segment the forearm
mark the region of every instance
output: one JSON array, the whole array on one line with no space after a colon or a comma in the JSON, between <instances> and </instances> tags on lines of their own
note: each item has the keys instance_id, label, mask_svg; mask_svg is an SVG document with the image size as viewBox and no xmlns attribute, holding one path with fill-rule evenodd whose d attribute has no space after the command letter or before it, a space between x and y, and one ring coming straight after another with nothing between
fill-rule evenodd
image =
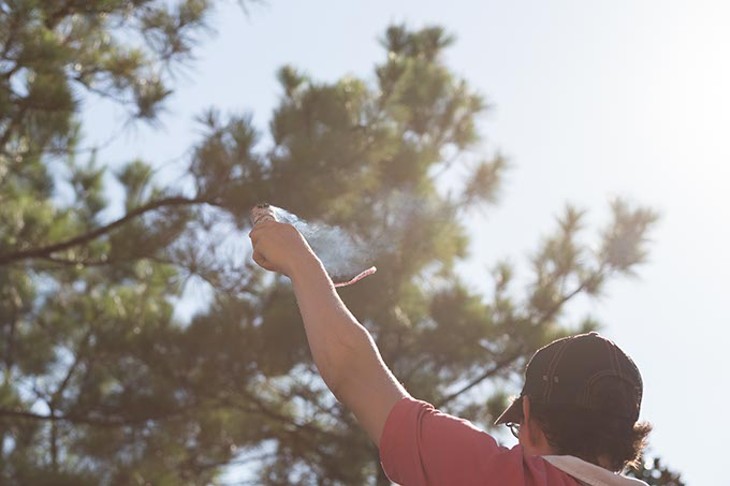
<instances>
[{"instance_id":1,"label":"forearm","mask_svg":"<svg viewBox=\"0 0 730 486\"><path fill-rule=\"evenodd\" d=\"M329 277L303 237L293 226L271 220L258 220L249 235L254 249L252 257L263 268L285 274L291 278L311 351L315 362L325 382L339 400L352 411L373 442L378 444L387 418L394 404L407 394L385 365L373 340L365 328L359 324L339 298Z\"/></svg>"},{"instance_id":2,"label":"forearm","mask_svg":"<svg viewBox=\"0 0 730 486\"><path fill-rule=\"evenodd\" d=\"M291 277L297 301L304 323L307 337L312 354L320 373L330 389L336 392L341 389L347 378L354 371L348 368L379 365L381 361L379 354L372 341L368 332L354 317L341 300L320 262L314 258L303 260Z\"/></svg>"},{"instance_id":3,"label":"forearm","mask_svg":"<svg viewBox=\"0 0 730 486\"><path fill-rule=\"evenodd\" d=\"M291 276L298 305L304 322L306 334L314 360L324 381L340 401L352 410L377 444L384 419L393 403L407 394L385 365L373 340L368 332L353 316L339 297L319 260L314 257L302 260ZM372 413L377 408L380 412Z\"/></svg>"}]
</instances>

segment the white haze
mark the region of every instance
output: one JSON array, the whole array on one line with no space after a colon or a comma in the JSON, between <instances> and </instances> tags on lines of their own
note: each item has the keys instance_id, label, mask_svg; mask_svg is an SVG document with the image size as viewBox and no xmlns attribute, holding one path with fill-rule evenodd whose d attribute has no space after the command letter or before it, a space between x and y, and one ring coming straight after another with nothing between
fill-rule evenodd
<instances>
[{"instance_id":1,"label":"white haze","mask_svg":"<svg viewBox=\"0 0 730 486\"><path fill-rule=\"evenodd\" d=\"M271 206L278 220L291 224L304 236L325 267L330 276L337 281L348 280L362 272L372 265L375 258L372 245L365 241L357 239L339 227L307 221L282 208Z\"/></svg>"}]
</instances>

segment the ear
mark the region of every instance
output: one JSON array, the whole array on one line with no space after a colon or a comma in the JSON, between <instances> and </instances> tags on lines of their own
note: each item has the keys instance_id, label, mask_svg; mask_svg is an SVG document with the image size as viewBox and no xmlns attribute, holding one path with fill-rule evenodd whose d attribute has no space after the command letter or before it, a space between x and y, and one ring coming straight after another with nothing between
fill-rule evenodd
<instances>
[{"instance_id":1,"label":"ear","mask_svg":"<svg viewBox=\"0 0 730 486\"><path fill-rule=\"evenodd\" d=\"M529 422L531 417L530 412L530 400L528 396L523 396L521 401L522 401L523 423L526 424Z\"/></svg>"},{"instance_id":2,"label":"ear","mask_svg":"<svg viewBox=\"0 0 730 486\"><path fill-rule=\"evenodd\" d=\"M540 425L531 414L531 405L529 397L525 396L522 399L523 419L520 432L520 441L528 452L539 455L551 454L550 447L546 437Z\"/></svg>"},{"instance_id":3,"label":"ear","mask_svg":"<svg viewBox=\"0 0 730 486\"><path fill-rule=\"evenodd\" d=\"M530 400L528 396L524 396L521 398L522 416L520 431L520 436L519 438L520 442L526 450L530 450L533 448L534 440L531 430L532 424L531 415Z\"/></svg>"},{"instance_id":4,"label":"ear","mask_svg":"<svg viewBox=\"0 0 730 486\"><path fill-rule=\"evenodd\" d=\"M536 444L538 437L536 437L539 427L531 414L531 404L530 399L527 395L522 398L522 409L523 417L520 429L525 431L525 440L531 444ZM543 432L540 429L539 432Z\"/></svg>"}]
</instances>

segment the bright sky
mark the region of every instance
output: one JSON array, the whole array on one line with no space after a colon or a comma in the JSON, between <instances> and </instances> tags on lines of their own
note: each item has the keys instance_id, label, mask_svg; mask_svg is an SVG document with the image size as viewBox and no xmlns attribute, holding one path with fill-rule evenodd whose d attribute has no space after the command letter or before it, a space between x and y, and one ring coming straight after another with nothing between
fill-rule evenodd
<instances>
[{"instance_id":1,"label":"bright sky","mask_svg":"<svg viewBox=\"0 0 730 486\"><path fill-rule=\"evenodd\" d=\"M715 484L726 475L722 460L730 427L724 415L728 404L726 350L730 335L730 319L727 313L730 235L730 143L730 4L726 1L571 1L363 0L351 2L272 0L266 5L252 7L247 18L232 0L211 23L219 32L205 46L172 102L162 130L152 137L142 129L106 150L115 161L134 155L158 162L180 154L190 143L194 116L210 105L229 111L253 111L255 121L264 128L279 93L273 73L284 63L291 63L326 81L348 74L367 76L384 54L376 41L389 23L405 21L412 27L439 23L457 36L457 43L448 53L448 63L497 108L482 122L488 150L501 149L512 162L499 205L473 221L473 254L468 275L478 285L483 271L504 256L522 266L540 238L554 228L554 218L568 201L588 210L594 228L607 220L609 200L617 194L659 210L662 215L651 249L651 261L640 269L638 279L615 281L602 301L582 306L606 324L603 332L634 357L646 380L643 418L655 424L651 448L682 474L689 484ZM96 124L90 138L103 139L116 124L89 107Z\"/></svg>"}]
</instances>

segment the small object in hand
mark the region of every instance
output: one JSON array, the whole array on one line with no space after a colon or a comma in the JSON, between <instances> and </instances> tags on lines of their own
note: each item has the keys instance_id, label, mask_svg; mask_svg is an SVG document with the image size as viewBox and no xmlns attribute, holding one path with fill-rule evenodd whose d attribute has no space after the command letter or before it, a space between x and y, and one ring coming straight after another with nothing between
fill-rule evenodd
<instances>
[{"instance_id":1,"label":"small object in hand","mask_svg":"<svg viewBox=\"0 0 730 486\"><path fill-rule=\"evenodd\" d=\"M253 226L261 222L268 221L279 221L272 206L267 203L259 203L251 210L250 217Z\"/></svg>"},{"instance_id":2,"label":"small object in hand","mask_svg":"<svg viewBox=\"0 0 730 486\"><path fill-rule=\"evenodd\" d=\"M376 273L377 269L375 266L371 266L371 267L362 272L351 279L347 281L336 283L333 285L337 288L351 285L370 275Z\"/></svg>"}]
</instances>

